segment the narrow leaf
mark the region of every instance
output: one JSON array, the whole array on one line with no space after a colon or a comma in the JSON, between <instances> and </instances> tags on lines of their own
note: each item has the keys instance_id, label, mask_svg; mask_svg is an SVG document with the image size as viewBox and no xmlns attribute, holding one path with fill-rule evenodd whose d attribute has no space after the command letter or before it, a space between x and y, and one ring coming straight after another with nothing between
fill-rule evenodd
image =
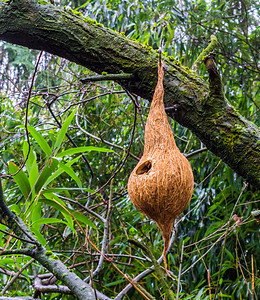
<instances>
[{"instance_id":1,"label":"narrow leaf","mask_svg":"<svg viewBox=\"0 0 260 300\"><path fill-rule=\"evenodd\" d=\"M61 128L56 141L54 145L54 150L55 148L54 155L55 157L61 146L63 140L68 130L68 128L76 112L77 108L68 116L68 117Z\"/></svg>"},{"instance_id":2,"label":"narrow leaf","mask_svg":"<svg viewBox=\"0 0 260 300\"><path fill-rule=\"evenodd\" d=\"M45 219L40 219L34 222L32 225L36 225L36 226L44 224L62 223L66 225L67 225L67 223L59 219L55 218L43 218Z\"/></svg>"},{"instance_id":3,"label":"narrow leaf","mask_svg":"<svg viewBox=\"0 0 260 300\"><path fill-rule=\"evenodd\" d=\"M23 171L24 170L20 170L19 173L14 176L13 175L14 180L18 186L24 197L27 198L30 193L31 189L29 181L26 175ZM13 174L17 172L19 169L19 168L16 164L11 161L9 163L9 173Z\"/></svg>"},{"instance_id":4,"label":"narrow leaf","mask_svg":"<svg viewBox=\"0 0 260 300\"><path fill-rule=\"evenodd\" d=\"M70 210L70 211L73 215L76 220L85 224L86 225L87 225L95 229L96 229L96 225L88 219L85 215L78 212L77 212Z\"/></svg>"},{"instance_id":5,"label":"narrow leaf","mask_svg":"<svg viewBox=\"0 0 260 300\"><path fill-rule=\"evenodd\" d=\"M64 216L65 217L66 215L70 217L72 216L78 221L95 229L96 229L96 225L92 222L84 215L71 209L67 208L66 204L60 199L55 195L51 194L45 194L45 196L49 199L45 199L45 198L38 200L49 205L55 208L61 212Z\"/></svg>"},{"instance_id":6,"label":"narrow leaf","mask_svg":"<svg viewBox=\"0 0 260 300\"><path fill-rule=\"evenodd\" d=\"M91 189L85 188L78 188L74 187L70 188L62 187L60 188L54 188L46 189L42 192L45 193L54 193L52 192L56 193L64 191L81 191L83 190L87 192L93 193L96 191Z\"/></svg>"},{"instance_id":7,"label":"narrow leaf","mask_svg":"<svg viewBox=\"0 0 260 300\"><path fill-rule=\"evenodd\" d=\"M30 133L37 142L41 148L45 153L48 157L49 156L52 154L52 151L50 147L46 141L42 136L34 127L30 126L28 126L28 129Z\"/></svg>"},{"instance_id":8,"label":"narrow leaf","mask_svg":"<svg viewBox=\"0 0 260 300\"><path fill-rule=\"evenodd\" d=\"M114 152L113 150L99 147L89 146L85 146L87 147L81 147L69 149L62 152L55 156L60 157L62 157L68 155L76 154L78 153L82 153L90 151L105 152Z\"/></svg>"},{"instance_id":9,"label":"narrow leaf","mask_svg":"<svg viewBox=\"0 0 260 300\"><path fill-rule=\"evenodd\" d=\"M41 173L39 178L36 184L35 191L36 189L36 193L38 193L42 187L47 185L46 183L47 179L49 184L50 181L49 181L52 174L55 170L57 168L58 164L59 163L57 159L52 158L44 168Z\"/></svg>"},{"instance_id":10,"label":"narrow leaf","mask_svg":"<svg viewBox=\"0 0 260 300\"><path fill-rule=\"evenodd\" d=\"M72 167L64 165L65 164L60 163L60 168L64 171L74 180L75 180L75 181L79 187L82 187L82 184L79 178L76 174L72 168Z\"/></svg>"},{"instance_id":11,"label":"narrow leaf","mask_svg":"<svg viewBox=\"0 0 260 300\"><path fill-rule=\"evenodd\" d=\"M50 176L46 179L46 181L43 186L45 187L52 181L64 172L66 170L64 170L60 168L56 171ZM68 166L69 167L77 161L81 156L81 155L77 157L71 161L65 164L65 166Z\"/></svg>"},{"instance_id":12,"label":"narrow leaf","mask_svg":"<svg viewBox=\"0 0 260 300\"><path fill-rule=\"evenodd\" d=\"M38 200L45 203L55 208L60 211L66 220L67 220L68 224L67 224L74 233L76 234L74 227L73 219L70 212L67 208L66 204L63 201L53 194L46 194L45 196L49 199L44 199Z\"/></svg>"}]
</instances>

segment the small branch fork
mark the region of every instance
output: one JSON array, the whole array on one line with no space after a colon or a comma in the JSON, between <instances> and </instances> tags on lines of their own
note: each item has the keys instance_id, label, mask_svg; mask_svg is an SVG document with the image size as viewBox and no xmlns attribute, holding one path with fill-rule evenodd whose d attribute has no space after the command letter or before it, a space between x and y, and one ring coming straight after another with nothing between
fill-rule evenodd
<instances>
[{"instance_id":1,"label":"small branch fork","mask_svg":"<svg viewBox=\"0 0 260 300\"><path fill-rule=\"evenodd\" d=\"M225 98L224 94L224 90L220 73L215 62L214 57L214 56L210 54L204 58L204 63L206 67L207 71L209 75L209 84L210 94L211 98L212 96L218 99L223 99Z\"/></svg>"},{"instance_id":2,"label":"small branch fork","mask_svg":"<svg viewBox=\"0 0 260 300\"><path fill-rule=\"evenodd\" d=\"M14 282L22 273L25 269L26 269L33 263L35 259L34 258L32 259L28 262L19 270L18 271L6 285L2 291L2 295L6 294L5 293Z\"/></svg>"},{"instance_id":3,"label":"small branch fork","mask_svg":"<svg viewBox=\"0 0 260 300\"><path fill-rule=\"evenodd\" d=\"M218 43L216 36L211 35L209 44L207 48L202 51L202 52L194 63L191 70L197 72L200 65L204 63L206 68L209 75L209 97L205 100L205 104L213 101L215 104L210 106L215 108L219 111L222 107L223 109L227 106L224 90L220 73L218 69L215 61L215 57L214 53Z\"/></svg>"},{"instance_id":4,"label":"small branch fork","mask_svg":"<svg viewBox=\"0 0 260 300\"><path fill-rule=\"evenodd\" d=\"M207 48L205 48L194 63L192 67L192 71L197 72L200 66L203 62L206 56L207 56L217 48L218 43L217 39L215 35L211 35L210 40L210 42Z\"/></svg>"}]
</instances>

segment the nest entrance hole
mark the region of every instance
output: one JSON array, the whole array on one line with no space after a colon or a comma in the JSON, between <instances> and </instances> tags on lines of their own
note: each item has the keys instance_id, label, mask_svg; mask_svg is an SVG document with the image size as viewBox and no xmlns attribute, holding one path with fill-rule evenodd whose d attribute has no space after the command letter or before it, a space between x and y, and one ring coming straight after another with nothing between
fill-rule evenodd
<instances>
[{"instance_id":1,"label":"nest entrance hole","mask_svg":"<svg viewBox=\"0 0 260 300\"><path fill-rule=\"evenodd\" d=\"M140 165L136 171L137 176L138 175L141 175L145 173L148 173L152 166L152 162L148 160L148 161L145 162Z\"/></svg>"}]
</instances>

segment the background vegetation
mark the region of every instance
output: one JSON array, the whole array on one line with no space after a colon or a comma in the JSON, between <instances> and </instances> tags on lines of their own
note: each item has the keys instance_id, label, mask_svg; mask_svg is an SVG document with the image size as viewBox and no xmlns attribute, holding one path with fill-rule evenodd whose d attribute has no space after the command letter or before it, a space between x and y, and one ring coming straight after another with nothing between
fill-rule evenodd
<instances>
[{"instance_id":1,"label":"background vegetation","mask_svg":"<svg viewBox=\"0 0 260 300\"><path fill-rule=\"evenodd\" d=\"M149 110L149 103L144 99L136 98L141 108L137 110L137 123L134 127L135 109L131 100L120 86L111 81L101 81L82 84L81 78L96 75L81 66L43 52L39 60L39 52L1 42L0 61L0 152L0 170L3 175L15 173L28 154L28 141L25 133L26 107L33 74L36 76L29 103L28 118L31 151L24 167L12 180L4 177L2 181L8 206L21 217L40 241L82 279L92 274L95 289L114 299L127 284L125 279L106 259L102 262L96 249L92 247L80 231L80 226L87 228L88 238L101 250L108 255L123 273L132 279L153 265L143 250L130 243L129 238L149 247L157 259L162 254L163 244L160 232L155 223L138 212L130 202L126 189L128 178L143 150L144 126ZM193 197L189 206L175 226L178 235L168 257L168 266L174 278L166 278L171 290L182 299L257 299L260 295L260 227L251 215L251 211L259 208L259 191L247 184L224 163L210 152L205 150L189 157L195 179L195 187ZM207 44L211 34L215 34L219 41L216 57L228 100L243 116L259 126L260 87L259 52L260 44L259 15L260 7L258 1L179 1L175 0L93 1L74 0L57 3L79 11L85 15L125 35L157 49L162 41L164 51L189 68ZM32 261L22 271L14 283L10 284L13 273L22 269L32 258L20 255L8 255L0 257L0 290L10 296L33 296L32 287L35 277L51 279L43 267ZM204 148L199 139L188 130L169 119L179 148L187 155ZM139 284L157 299L164 299L164 293L156 275L152 273L141 280ZM0 246L2 250L22 248L22 242L11 237L6 226L0 225ZM42 299L74 299L68 294L42 293ZM135 289L130 289L124 299L144 299ZM199 72L202 77L207 78L205 67L201 65ZM177 279L181 267L180 286ZM62 152L74 148L69 152Z\"/></svg>"}]
</instances>

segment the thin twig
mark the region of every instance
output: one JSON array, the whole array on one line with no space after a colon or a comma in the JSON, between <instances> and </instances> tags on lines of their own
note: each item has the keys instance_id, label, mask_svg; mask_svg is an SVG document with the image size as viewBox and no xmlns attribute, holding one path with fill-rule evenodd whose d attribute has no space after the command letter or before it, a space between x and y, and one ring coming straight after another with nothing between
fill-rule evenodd
<instances>
[{"instance_id":1,"label":"thin twig","mask_svg":"<svg viewBox=\"0 0 260 300\"><path fill-rule=\"evenodd\" d=\"M33 263L35 259L34 258L32 259L28 262L19 270L18 271L13 277L6 285L2 291L3 292L1 292L3 296L8 289L20 275L25 269Z\"/></svg>"},{"instance_id":2,"label":"thin twig","mask_svg":"<svg viewBox=\"0 0 260 300\"><path fill-rule=\"evenodd\" d=\"M110 193L108 201L107 214L107 216L105 220L104 221L104 227L102 244L100 256L97 267L96 268L92 275L93 278L95 276L101 271L104 260L108 242L108 234L110 218L111 206L111 202L113 194L113 180L111 180L110 187ZM90 276L86 278L85 281L88 281L90 278Z\"/></svg>"},{"instance_id":3,"label":"thin twig","mask_svg":"<svg viewBox=\"0 0 260 300\"><path fill-rule=\"evenodd\" d=\"M246 205L250 204L254 204L258 202L260 202L260 200L254 200L256 201L252 201L239 204L236 206Z\"/></svg>"},{"instance_id":4,"label":"thin twig","mask_svg":"<svg viewBox=\"0 0 260 300\"><path fill-rule=\"evenodd\" d=\"M4 274L8 276L14 276L16 273L14 271L10 271L6 269L0 267L0 273ZM27 281L28 279L29 278L21 274L17 277L20 279L22 279Z\"/></svg>"},{"instance_id":5,"label":"thin twig","mask_svg":"<svg viewBox=\"0 0 260 300\"><path fill-rule=\"evenodd\" d=\"M121 146L110 142L100 138L88 132L84 129L83 129L79 123L79 114L77 109L76 118L76 123L78 127L82 132L96 140L96 141L101 142L108 145L119 149L125 152L126 149L125 148ZM139 161L139 158L130 152L129 155L135 159Z\"/></svg>"},{"instance_id":6,"label":"thin twig","mask_svg":"<svg viewBox=\"0 0 260 300\"><path fill-rule=\"evenodd\" d=\"M182 262L183 258L184 244L184 240L182 244L181 255L180 261L179 272L178 277L177 292L177 298L176 300L180 299L179 298L180 286L181 274Z\"/></svg>"},{"instance_id":7,"label":"thin twig","mask_svg":"<svg viewBox=\"0 0 260 300\"><path fill-rule=\"evenodd\" d=\"M141 122L143 129L144 131L145 129L145 122L144 124L142 109L139 102L140 96L136 96L136 102L138 106L138 112Z\"/></svg>"},{"instance_id":8,"label":"thin twig","mask_svg":"<svg viewBox=\"0 0 260 300\"><path fill-rule=\"evenodd\" d=\"M123 158L119 164L119 166L115 172L112 175L106 183L94 192L86 197L87 198L88 198L96 194L102 190L107 186L116 175L116 174L120 172L124 165L127 159L130 154L130 150L134 139L134 135L136 126L137 116L137 107L138 106L134 105L135 109L134 121L132 133L131 138L129 145L129 146L126 153L125 158ZM135 105L135 102L134 103Z\"/></svg>"},{"instance_id":9,"label":"thin twig","mask_svg":"<svg viewBox=\"0 0 260 300\"><path fill-rule=\"evenodd\" d=\"M210 300L212 300L211 287L210 272L208 268L207 271L207 276L209 287L209 292Z\"/></svg>"},{"instance_id":10,"label":"thin twig","mask_svg":"<svg viewBox=\"0 0 260 300\"><path fill-rule=\"evenodd\" d=\"M1 174L1 176L6 177L13 177L19 173L25 165L28 159L30 153L31 147L29 134L28 127L28 116L30 99L35 78L40 60L43 53L43 51L41 51L38 57L37 61L32 78L31 84L29 89L26 104L25 122L24 126L25 126L26 135L28 146L28 151L25 159L22 164L17 171L13 174L5 175L6 174Z\"/></svg>"},{"instance_id":11,"label":"thin twig","mask_svg":"<svg viewBox=\"0 0 260 300\"><path fill-rule=\"evenodd\" d=\"M0 232L7 234L8 236L12 236L13 237L24 242L29 243L35 245L36 245L36 242L34 241L28 240L18 236L14 234L8 232L4 230L0 229ZM0 254L1 256L1 252Z\"/></svg>"},{"instance_id":12,"label":"thin twig","mask_svg":"<svg viewBox=\"0 0 260 300\"><path fill-rule=\"evenodd\" d=\"M82 154L82 159L85 163L88 168L90 172L90 178L88 188L91 189L94 176L93 170L92 169L88 160L84 154ZM54 119L60 128L62 127L62 125L57 118L53 112L50 105L47 102L47 107ZM78 147L77 145L66 131L66 136L69 140L72 145L76 148Z\"/></svg>"},{"instance_id":13,"label":"thin twig","mask_svg":"<svg viewBox=\"0 0 260 300\"><path fill-rule=\"evenodd\" d=\"M220 280L221 272L224 256L226 242L229 229L231 220L232 220L235 209L236 208L239 201L243 193L247 186L247 185L245 182L235 204L231 213L229 220L227 224L227 228L226 229L224 241L222 249L221 258L219 269L219 272L217 282L217 286L215 291L215 295L214 299L216 299L220 286Z\"/></svg>"},{"instance_id":14,"label":"thin twig","mask_svg":"<svg viewBox=\"0 0 260 300\"><path fill-rule=\"evenodd\" d=\"M198 184L196 184L195 188L196 188L200 185L212 175L218 167L219 165L222 161L223 160L219 160L218 164L216 165L214 169L209 173L211 174L209 174Z\"/></svg>"},{"instance_id":15,"label":"thin twig","mask_svg":"<svg viewBox=\"0 0 260 300\"><path fill-rule=\"evenodd\" d=\"M99 75L87 77L80 79L80 81L84 84L89 82L104 81L108 81L127 80L134 78L134 75L129 73L120 73L118 74L109 74Z\"/></svg>"},{"instance_id":16,"label":"thin twig","mask_svg":"<svg viewBox=\"0 0 260 300\"><path fill-rule=\"evenodd\" d=\"M252 275L252 293L253 291L252 296L252 300L254 300L255 287L254 286L254 263L253 254L251 254L251 261Z\"/></svg>"},{"instance_id":17,"label":"thin twig","mask_svg":"<svg viewBox=\"0 0 260 300\"><path fill-rule=\"evenodd\" d=\"M190 158L189 159L193 156L203 152L207 151L209 150L205 147L200 149L199 149L192 152L188 154L184 154L186 158Z\"/></svg>"},{"instance_id":18,"label":"thin twig","mask_svg":"<svg viewBox=\"0 0 260 300\"><path fill-rule=\"evenodd\" d=\"M61 195L54 193L52 193L62 199L66 200L77 205L84 210L91 214L95 217L96 217L103 223L105 222L105 218L104 218L100 215L98 214L94 211L83 205L77 201L71 199Z\"/></svg>"},{"instance_id":19,"label":"thin twig","mask_svg":"<svg viewBox=\"0 0 260 300\"><path fill-rule=\"evenodd\" d=\"M99 98L103 96L115 94L121 94L126 92L124 90L120 90L118 91L112 91L106 92L102 94L97 95L75 103L73 103L66 108L63 112L64 113L70 109L71 107L76 106L80 104L87 103L97 98ZM50 104L54 102L52 100L52 102Z\"/></svg>"}]
</instances>

